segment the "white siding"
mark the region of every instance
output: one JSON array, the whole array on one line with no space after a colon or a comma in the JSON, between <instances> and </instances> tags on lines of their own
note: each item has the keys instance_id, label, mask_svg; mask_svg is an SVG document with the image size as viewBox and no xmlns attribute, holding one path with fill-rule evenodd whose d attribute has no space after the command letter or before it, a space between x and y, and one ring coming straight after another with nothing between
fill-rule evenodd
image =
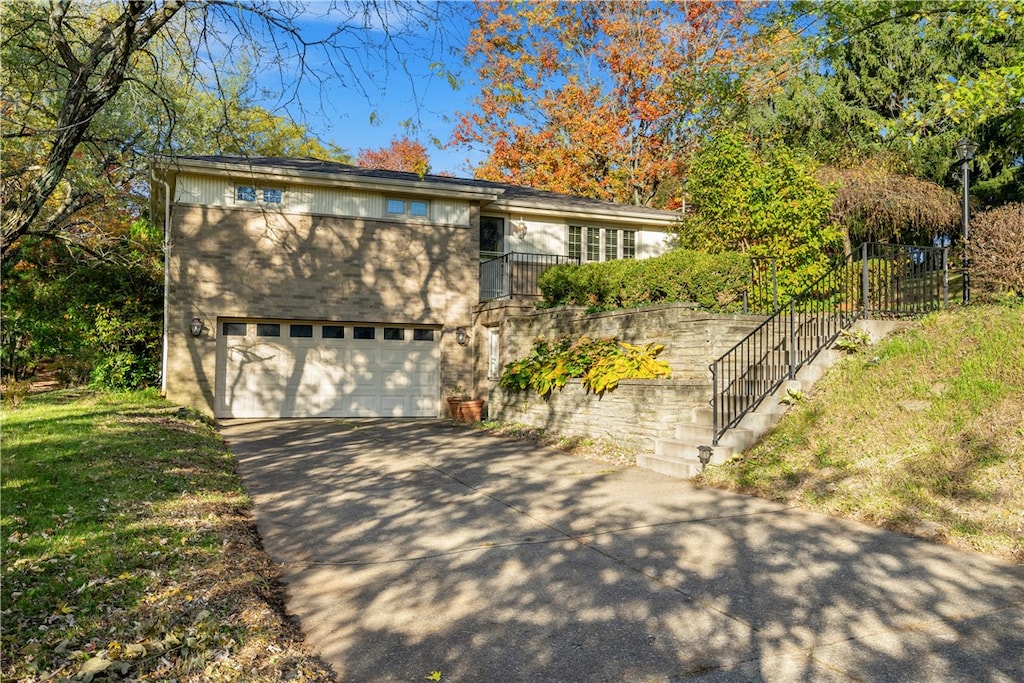
<instances>
[{"instance_id":1,"label":"white siding","mask_svg":"<svg viewBox=\"0 0 1024 683\"><path fill-rule=\"evenodd\" d=\"M670 235L666 232L654 230L643 230L637 232L637 258L642 259L649 258L663 254L671 250Z\"/></svg>"},{"instance_id":2,"label":"white siding","mask_svg":"<svg viewBox=\"0 0 1024 683\"><path fill-rule=\"evenodd\" d=\"M312 199L310 212L316 214L372 218L378 218L384 216L384 200L383 195L369 192L326 188L301 188L310 193Z\"/></svg>"},{"instance_id":3,"label":"white siding","mask_svg":"<svg viewBox=\"0 0 1024 683\"><path fill-rule=\"evenodd\" d=\"M281 205L268 205L250 202L236 202L235 197L235 183L220 177L181 174L177 180L175 201L178 203L222 207L243 207L252 208L259 206L278 209L284 212L380 219L385 217L385 193L311 186L287 185L272 182L248 181L258 188L277 188L283 190ZM431 221L440 224L468 226L470 222L470 203L465 200L431 198Z\"/></svg>"},{"instance_id":4,"label":"white siding","mask_svg":"<svg viewBox=\"0 0 1024 683\"><path fill-rule=\"evenodd\" d=\"M515 252L562 255L567 254L565 245L566 233L566 223L562 221L546 221L535 218L524 218L514 217L506 224L509 235L507 239L508 249ZM516 232L521 221L526 221L526 234L522 237L517 236Z\"/></svg>"},{"instance_id":5,"label":"white siding","mask_svg":"<svg viewBox=\"0 0 1024 683\"><path fill-rule=\"evenodd\" d=\"M470 221L470 206L468 202L464 200L440 199L435 199L431 201L431 220L436 223L451 225L468 226Z\"/></svg>"}]
</instances>

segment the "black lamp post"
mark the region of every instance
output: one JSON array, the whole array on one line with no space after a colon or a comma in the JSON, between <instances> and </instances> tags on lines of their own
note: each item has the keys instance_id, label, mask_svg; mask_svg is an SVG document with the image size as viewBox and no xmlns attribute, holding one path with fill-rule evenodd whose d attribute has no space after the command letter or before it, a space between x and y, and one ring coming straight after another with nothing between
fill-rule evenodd
<instances>
[{"instance_id":1,"label":"black lamp post","mask_svg":"<svg viewBox=\"0 0 1024 683\"><path fill-rule=\"evenodd\" d=\"M969 304L970 300L969 277L969 261L968 254L970 213L969 206L969 166L978 148L978 144L965 138L955 144L956 155L962 166L962 185L963 189L962 202L963 248L963 304Z\"/></svg>"}]
</instances>

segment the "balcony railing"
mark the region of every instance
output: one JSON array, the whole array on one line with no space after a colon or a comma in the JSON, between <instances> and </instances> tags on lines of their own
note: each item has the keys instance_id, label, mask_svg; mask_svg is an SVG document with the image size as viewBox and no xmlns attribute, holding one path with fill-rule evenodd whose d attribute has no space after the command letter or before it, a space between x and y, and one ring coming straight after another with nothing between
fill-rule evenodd
<instances>
[{"instance_id":1,"label":"balcony railing","mask_svg":"<svg viewBox=\"0 0 1024 683\"><path fill-rule=\"evenodd\" d=\"M484 261L480 265L480 301L486 301L516 297L540 297L541 293L538 284L538 279L543 272L556 265L567 264L579 264L579 258L548 254L510 252Z\"/></svg>"}]
</instances>

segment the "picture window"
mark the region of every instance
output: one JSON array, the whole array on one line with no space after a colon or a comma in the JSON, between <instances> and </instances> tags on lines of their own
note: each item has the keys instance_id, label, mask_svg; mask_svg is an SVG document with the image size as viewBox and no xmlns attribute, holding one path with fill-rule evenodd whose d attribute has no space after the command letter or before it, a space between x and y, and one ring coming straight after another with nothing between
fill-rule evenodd
<instances>
[{"instance_id":1,"label":"picture window","mask_svg":"<svg viewBox=\"0 0 1024 683\"><path fill-rule=\"evenodd\" d=\"M400 198L388 197L386 200L385 212L391 216L405 216L415 218L427 218L429 215L429 202L425 200L406 199Z\"/></svg>"}]
</instances>

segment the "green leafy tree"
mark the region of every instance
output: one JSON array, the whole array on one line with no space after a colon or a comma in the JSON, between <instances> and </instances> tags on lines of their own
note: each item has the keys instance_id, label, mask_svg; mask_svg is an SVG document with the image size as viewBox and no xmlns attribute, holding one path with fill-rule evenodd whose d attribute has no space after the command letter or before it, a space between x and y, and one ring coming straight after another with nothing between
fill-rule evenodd
<instances>
[{"instance_id":1,"label":"green leafy tree","mask_svg":"<svg viewBox=\"0 0 1024 683\"><path fill-rule=\"evenodd\" d=\"M321 144L284 112L293 104L301 113L318 105L297 98L302 82L314 79L369 97L383 74L362 69L350 56L369 52L396 57L395 68L401 70L430 31L441 37L449 6L403 2L334 3L310 6L292 2L195 3L184 0L124 0L99 3L14 0L0 4L0 90L3 94L0 127L3 143L2 185L2 361L5 374L23 374L45 359L58 358L104 385L129 386L150 383L157 371L162 283L159 234L143 239L148 211L148 160L153 153L306 156L349 160L342 149ZM282 77L278 114L254 104L255 77L276 68ZM317 13L336 27L312 36ZM259 81L261 99L270 98Z\"/></svg>"},{"instance_id":2,"label":"green leafy tree","mask_svg":"<svg viewBox=\"0 0 1024 683\"><path fill-rule=\"evenodd\" d=\"M952 145L963 136L979 141L978 168L982 181L973 188L991 201L1003 201L1020 193L1024 132L1024 52L1024 4L1020 0L924 2L920 0L797 2L783 6L774 18L778 26L804 29L802 49L794 53L781 92L750 104L746 119L753 135L765 139L778 138L791 147L809 151L821 162L843 168L858 166L866 162L895 175L908 174L946 186L957 183L950 172L955 162Z\"/></svg>"},{"instance_id":3,"label":"green leafy tree","mask_svg":"<svg viewBox=\"0 0 1024 683\"><path fill-rule=\"evenodd\" d=\"M704 146L692 161L689 188L693 206L679 230L680 243L685 247L702 249L714 253L737 251L751 255L778 259L780 292L796 293L826 273L831 258L842 250L841 231L829 220L834 192L817 181L815 162L781 145L755 150L737 133L724 132L717 135Z\"/></svg>"},{"instance_id":4,"label":"green leafy tree","mask_svg":"<svg viewBox=\"0 0 1024 683\"><path fill-rule=\"evenodd\" d=\"M52 362L60 380L72 383L91 381L97 385L124 388L151 385L158 380L163 287L160 233L144 221L137 221L115 244L108 242L103 259L87 259L77 250L55 241L36 241L16 264L4 266L0 302L4 321L1 354L4 376L18 378L31 373L42 362Z\"/></svg>"},{"instance_id":5,"label":"green leafy tree","mask_svg":"<svg viewBox=\"0 0 1024 683\"><path fill-rule=\"evenodd\" d=\"M350 89L366 97L388 73L377 73L363 57L368 51L405 69L410 55L423 55L423 35L436 35L439 43L426 50L444 50L443 32L450 5L410 2L333 3L309 6L302 3L269 1L192 3L185 0L124 0L101 3L77 3L66 0L38 2L15 0L3 3L0 27L0 90L3 94L3 213L0 246L5 259L16 258L19 240L28 234L66 240L80 238L80 214L137 186L146 155L163 151L184 151L173 136L199 112L219 115L215 132L229 131L214 142L252 154L251 143L282 149L301 131L276 131L285 120L254 108L232 91L246 74L278 73L284 86L276 95L283 108L290 104L302 111L316 103L298 101L299 87L310 80ZM334 28L312 36L317 12ZM202 110L204 92L222 100Z\"/></svg>"}]
</instances>

